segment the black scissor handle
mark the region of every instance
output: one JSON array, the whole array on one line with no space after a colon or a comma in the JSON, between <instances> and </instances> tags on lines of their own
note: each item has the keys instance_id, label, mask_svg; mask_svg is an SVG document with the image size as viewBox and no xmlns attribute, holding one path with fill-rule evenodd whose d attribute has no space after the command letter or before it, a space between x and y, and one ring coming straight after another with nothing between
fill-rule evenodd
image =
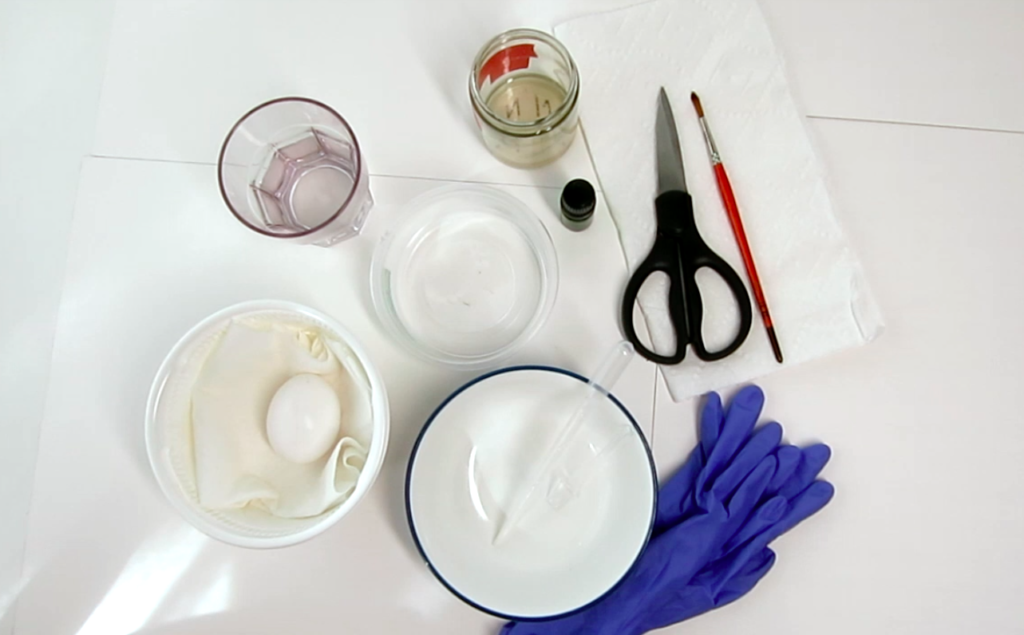
<instances>
[{"instance_id":1,"label":"black scissor handle","mask_svg":"<svg viewBox=\"0 0 1024 635\"><path fill-rule=\"evenodd\" d=\"M627 338L644 358L660 364L676 365L684 359L687 345L692 344L698 357L706 361L718 360L734 352L746 339L752 323L751 305L745 286L736 272L719 256L709 248L698 233L694 218L691 198L686 192L672 191L661 194L656 200L657 233L654 245L649 255L637 268L627 283L622 306L622 323ZM633 312L638 292L649 276L659 271L669 276L668 312L676 333L676 351L671 355L661 355L645 347L637 336L633 320ZM733 341L718 351L707 351L702 334L703 305L696 279L696 272L703 267L711 269L723 278L736 300L740 318L739 330Z\"/></svg>"},{"instance_id":2,"label":"black scissor handle","mask_svg":"<svg viewBox=\"0 0 1024 635\"><path fill-rule=\"evenodd\" d=\"M705 245L705 252L693 259L693 268L684 275L684 290L687 300L687 310L691 323L690 341L697 356L704 361L713 361L721 359L729 355L739 348L746 339L752 324L752 312L749 298L742 280L732 267ZM730 289L736 301L740 319L739 327L735 338L719 351L707 351L703 340L702 327L703 303L696 280L696 272L703 267L711 269L722 278Z\"/></svg>"},{"instance_id":3,"label":"black scissor handle","mask_svg":"<svg viewBox=\"0 0 1024 635\"><path fill-rule=\"evenodd\" d=\"M681 264L677 247L671 240L658 234L649 256L642 261L627 283L621 310L621 320L626 337L642 357L659 364L675 365L684 359L689 341L689 326L683 287ZM676 332L676 349L672 355L661 355L647 348L637 335L634 323L634 308L638 294L645 281L656 272L663 272L669 277L668 308L669 316Z\"/></svg>"}]
</instances>

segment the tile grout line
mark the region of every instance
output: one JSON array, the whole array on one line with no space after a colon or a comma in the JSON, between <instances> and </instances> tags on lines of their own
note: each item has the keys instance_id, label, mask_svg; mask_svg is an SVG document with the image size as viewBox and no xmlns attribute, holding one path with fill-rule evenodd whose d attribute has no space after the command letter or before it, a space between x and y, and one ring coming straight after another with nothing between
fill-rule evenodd
<instances>
[{"instance_id":1,"label":"tile grout line","mask_svg":"<svg viewBox=\"0 0 1024 635\"><path fill-rule=\"evenodd\" d=\"M370 176L376 178L388 178L446 182L455 183L496 185L514 187L527 187L554 190L560 190L563 186L556 185L536 184L515 183L500 181L494 181L435 177L412 175L402 175L378 173L370 172ZM102 160L123 161L135 161L142 162L215 167L218 164L209 162L139 157L130 157L106 155L90 154L89 158Z\"/></svg>"},{"instance_id":2,"label":"tile grout line","mask_svg":"<svg viewBox=\"0 0 1024 635\"><path fill-rule=\"evenodd\" d=\"M1020 130L963 125L905 121L822 115L813 115L807 114L806 119L887 125L901 125L919 127L955 130L1024 135L1024 130ZM376 173L370 173L371 176L383 178L401 178L475 184L473 183L528 187L535 187L547 189L558 189L562 186L533 184L512 183L496 181L431 177ZM110 155L90 154L90 158L105 160L135 161L191 165L216 166L214 162L195 161L142 157L134 157Z\"/></svg>"},{"instance_id":3,"label":"tile grout line","mask_svg":"<svg viewBox=\"0 0 1024 635\"><path fill-rule=\"evenodd\" d=\"M378 178L389 178L447 182L471 184L477 184L498 185L514 187L527 187L543 189L561 190L563 186L538 184L511 183L509 182L446 178L436 177L373 173L371 171L370 176Z\"/></svg>"},{"instance_id":4,"label":"tile grout line","mask_svg":"<svg viewBox=\"0 0 1024 635\"><path fill-rule=\"evenodd\" d=\"M1018 130L961 125L903 121L834 116L816 115L805 115L807 119L830 121L838 121L858 123L866 123L886 125L901 125L919 127L968 131L1024 135L1024 130Z\"/></svg>"},{"instance_id":5,"label":"tile grout line","mask_svg":"<svg viewBox=\"0 0 1024 635\"><path fill-rule=\"evenodd\" d=\"M189 165L215 166L218 164L208 162L167 159L142 157L131 157L93 154L89 154L88 158L104 160L125 161L131 161L174 164Z\"/></svg>"},{"instance_id":6,"label":"tile grout line","mask_svg":"<svg viewBox=\"0 0 1024 635\"><path fill-rule=\"evenodd\" d=\"M652 393L651 432L649 442L649 446L653 458L655 454L657 426L658 387L658 383L661 379L660 374L660 367L654 364L654 377ZM655 458L655 465L657 463Z\"/></svg>"}]
</instances>

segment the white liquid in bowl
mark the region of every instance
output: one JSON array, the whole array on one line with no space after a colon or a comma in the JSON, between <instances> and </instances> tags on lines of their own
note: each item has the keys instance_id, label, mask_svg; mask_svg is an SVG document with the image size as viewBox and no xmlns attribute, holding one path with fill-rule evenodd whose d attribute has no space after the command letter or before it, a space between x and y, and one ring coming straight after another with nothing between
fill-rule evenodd
<instances>
[{"instance_id":1,"label":"white liquid in bowl","mask_svg":"<svg viewBox=\"0 0 1024 635\"><path fill-rule=\"evenodd\" d=\"M424 431L411 460L406 496L413 532L421 551L440 580L464 600L494 614L515 618L538 618L559 615L579 608L603 596L626 574L646 545L654 514L656 483L647 446L625 411L609 398L598 403L577 437L583 444L625 424L633 432L602 460L602 465L579 495L558 511L540 504L527 513L500 544L493 542L503 514L508 513L518 483L527 478L532 465L586 394L587 384L572 376L550 369L517 369L500 372L468 386L442 406Z\"/></svg>"}]
</instances>

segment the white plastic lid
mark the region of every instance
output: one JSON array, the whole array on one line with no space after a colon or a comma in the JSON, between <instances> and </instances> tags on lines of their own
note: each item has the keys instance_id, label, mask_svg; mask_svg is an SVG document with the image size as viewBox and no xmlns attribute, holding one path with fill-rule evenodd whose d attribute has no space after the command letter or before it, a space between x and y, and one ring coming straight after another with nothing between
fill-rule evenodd
<instances>
[{"instance_id":1,"label":"white plastic lid","mask_svg":"<svg viewBox=\"0 0 1024 635\"><path fill-rule=\"evenodd\" d=\"M371 270L371 290L378 315L392 334L410 350L429 359L466 368L481 368L507 356L533 336L544 322L554 302L557 285L557 261L551 239L543 225L523 203L505 192L485 186L456 185L437 189L411 201L403 211L401 224L383 238L375 253Z\"/></svg>"}]
</instances>

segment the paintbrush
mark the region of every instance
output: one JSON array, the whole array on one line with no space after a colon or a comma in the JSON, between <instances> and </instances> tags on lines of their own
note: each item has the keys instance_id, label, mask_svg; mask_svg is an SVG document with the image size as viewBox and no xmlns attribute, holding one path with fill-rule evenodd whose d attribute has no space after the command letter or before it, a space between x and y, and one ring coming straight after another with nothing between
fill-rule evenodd
<instances>
[{"instance_id":1,"label":"paintbrush","mask_svg":"<svg viewBox=\"0 0 1024 635\"><path fill-rule=\"evenodd\" d=\"M775 358L779 364L783 362L783 357L752 255L729 179L706 120L700 99L695 92L691 92L691 100L697 113L720 194L749 278Z\"/></svg>"}]
</instances>

